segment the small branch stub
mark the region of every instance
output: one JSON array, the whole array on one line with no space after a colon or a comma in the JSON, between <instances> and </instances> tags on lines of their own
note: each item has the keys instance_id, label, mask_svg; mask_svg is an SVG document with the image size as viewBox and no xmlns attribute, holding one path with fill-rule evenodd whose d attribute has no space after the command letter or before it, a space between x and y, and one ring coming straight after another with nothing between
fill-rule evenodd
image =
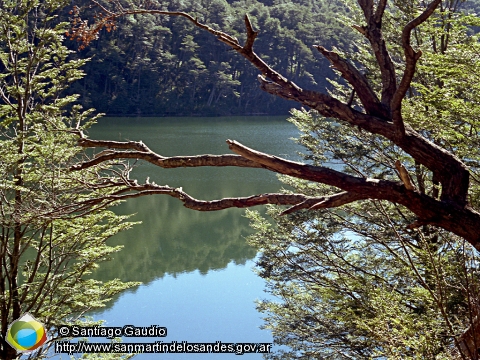
<instances>
[{"instance_id":1,"label":"small branch stub","mask_svg":"<svg viewBox=\"0 0 480 360\"><path fill-rule=\"evenodd\" d=\"M258 34L258 32L253 30L253 28L250 20L247 13L246 13L245 18L245 23L247 34L247 39L243 49L243 51L251 53L254 50L252 50L254 42Z\"/></svg>"},{"instance_id":2,"label":"small branch stub","mask_svg":"<svg viewBox=\"0 0 480 360\"><path fill-rule=\"evenodd\" d=\"M396 168L399 174L400 179L401 179L405 186L406 190L416 191L416 188L407 170L403 164L398 160L396 160L395 165Z\"/></svg>"}]
</instances>

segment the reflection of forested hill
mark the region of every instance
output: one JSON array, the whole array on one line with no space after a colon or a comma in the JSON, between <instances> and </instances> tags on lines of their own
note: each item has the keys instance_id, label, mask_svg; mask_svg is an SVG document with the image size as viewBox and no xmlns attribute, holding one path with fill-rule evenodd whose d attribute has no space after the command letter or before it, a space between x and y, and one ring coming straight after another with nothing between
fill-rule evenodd
<instances>
[{"instance_id":1,"label":"reflection of forested hill","mask_svg":"<svg viewBox=\"0 0 480 360\"><path fill-rule=\"evenodd\" d=\"M217 115L244 114L286 114L293 104L262 92L258 87L257 70L209 34L194 27L184 19L143 15L120 19L118 29L110 33L105 32L85 50L80 53L82 57L93 57L85 69L88 77L77 83L74 91L80 93L85 106L109 114L156 115L194 115L198 114ZM159 0L156 9L181 10L198 15L199 20L237 36L242 42L244 38L244 14L248 13L254 25L261 32L254 47L270 65L302 86L315 89L326 87L325 74L328 70L328 64L311 45L320 44L329 47L349 41L343 28L335 18L342 11L338 1L265 1L186 0L181 2L172 0ZM77 4L85 4L89 0L80 0Z\"/></svg>"},{"instance_id":2,"label":"reflection of forested hill","mask_svg":"<svg viewBox=\"0 0 480 360\"><path fill-rule=\"evenodd\" d=\"M113 255L112 261L102 263L98 271L93 276L97 279L104 280L116 278L147 283L168 274L174 275L197 270L204 274L211 270L224 269L231 261L241 264L255 256L256 250L246 244L245 238L251 231L241 209L230 209L217 212L198 212L185 208L180 201L160 195L128 200L113 210L120 214L136 214L132 220L139 220L143 223L123 233L118 234L108 242L113 245L121 244L125 246L123 250ZM295 151L300 149L294 142L287 139L298 134L296 128L284 119L255 117L243 121L239 118L192 119L176 118L127 119L103 119L90 130L91 138L142 140L153 150L164 156L200 154L204 153L221 154L229 151L224 139L232 138L260 150L295 160ZM142 162L131 175L142 183L147 177L158 184L167 184L174 187L181 187L192 196L202 199L214 199L233 196L245 196L267 192L276 192L281 186L275 175L262 169L255 169L228 167L211 167L164 169Z\"/></svg>"},{"instance_id":3,"label":"reflection of forested hill","mask_svg":"<svg viewBox=\"0 0 480 360\"><path fill-rule=\"evenodd\" d=\"M121 206L121 212L129 213L137 212L136 219L142 219L143 223L126 232L117 235L110 243L115 244L122 244L126 247L118 253L114 254L112 261L102 263L99 271L93 276L97 279L102 280L117 278L127 281L140 281L147 283L168 274L172 275L198 270L204 275L210 270L224 269L230 261L241 264L255 256L256 250L246 244L244 237L248 230L248 223L242 216L242 211L237 209L207 214L194 212L185 208L177 201L173 199L150 197L129 201Z\"/></svg>"}]
</instances>

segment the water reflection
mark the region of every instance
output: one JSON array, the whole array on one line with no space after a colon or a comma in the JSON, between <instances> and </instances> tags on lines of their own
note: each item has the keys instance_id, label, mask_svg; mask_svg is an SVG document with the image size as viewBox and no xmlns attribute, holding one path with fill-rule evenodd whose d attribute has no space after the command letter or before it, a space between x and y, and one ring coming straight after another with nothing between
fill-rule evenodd
<instances>
[{"instance_id":1,"label":"water reflection","mask_svg":"<svg viewBox=\"0 0 480 360\"><path fill-rule=\"evenodd\" d=\"M250 231L242 209L231 209L218 212L197 212L184 208L178 200L162 196L151 196L127 201L114 210L120 214L137 213L133 220L141 220L142 223L110 240L111 244L120 244L125 246L124 250L114 255L114 260L102 264L93 277L102 280L118 278L124 281L140 281L146 284L167 274L175 276L180 273L199 270L200 274L207 274L209 270L224 269L229 263L242 264L255 257L256 250L247 245L244 238ZM230 152L224 141L228 138L235 139L247 145L269 153L295 158L296 144L286 139L297 135L294 127L282 118L255 118L245 121L218 119L163 118L159 119L104 119L90 131L90 136L97 139L142 140L153 150L165 156L201 154L205 153L220 154ZM277 191L281 186L274 174L261 169L215 168L162 169L150 164L142 164L134 170L133 176L143 181L148 177L157 183L183 188L186 192L200 199L211 199L229 196L246 196L259 193Z\"/></svg>"},{"instance_id":2,"label":"water reflection","mask_svg":"<svg viewBox=\"0 0 480 360\"><path fill-rule=\"evenodd\" d=\"M248 224L242 216L242 211L235 209L212 213L200 213L184 208L178 200L164 197L151 197L129 201L121 206L121 212L130 213L137 211L137 216L133 219L141 219L143 223L124 233L118 235L110 242L126 246L124 250L114 255L114 260L103 264L95 277L102 280L112 279L117 277L125 281L140 281L147 283L166 274L175 276L180 273L199 270L201 274L206 274L210 270L224 269L231 260L237 264L243 264L249 259L255 258L256 250L246 244L244 238L248 230Z\"/></svg>"},{"instance_id":3,"label":"water reflection","mask_svg":"<svg viewBox=\"0 0 480 360\"><path fill-rule=\"evenodd\" d=\"M251 269L257 251L247 245L244 238L251 231L243 209L230 209L217 212L197 212L183 207L181 201L163 196L152 196L128 200L114 210L120 214L137 213L131 220L141 220L142 224L109 240L112 245L123 244L124 248L109 262L102 263L94 277L103 280L119 278L125 281L140 281L144 284L115 298L106 309L91 314L96 319L104 319L107 326L122 326L128 324L139 326L159 325L168 327L168 337L160 339L145 338L135 341L144 342L161 341L216 342L273 342L269 331L261 330L262 318L255 308L254 300L265 297L263 280L254 274ZM89 132L93 139L142 140L153 150L164 156L229 153L225 139L234 139L256 149L296 160L295 151L300 149L289 138L297 135L296 129L283 118L270 119L266 118L233 119L176 118L172 119L106 119ZM229 196L241 196L278 191L281 185L274 174L261 169L217 168L162 169L149 164L143 164L134 170L133 176L143 181L148 177L157 183L178 187L200 199L211 199ZM193 358L191 354L143 354L138 358L149 359L184 360ZM212 354L195 354L195 360L210 359ZM215 359L232 359L233 354L215 354ZM249 359L261 359L261 354L248 354ZM123 342L133 342L128 337Z\"/></svg>"}]
</instances>

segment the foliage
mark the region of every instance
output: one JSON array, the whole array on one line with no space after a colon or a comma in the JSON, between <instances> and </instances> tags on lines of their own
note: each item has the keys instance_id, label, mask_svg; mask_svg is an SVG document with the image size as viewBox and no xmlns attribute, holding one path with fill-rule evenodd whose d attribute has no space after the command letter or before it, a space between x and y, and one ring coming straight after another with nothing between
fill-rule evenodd
<instances>
[{"instance_id":1,"label":"foliage","mask_svg":"<svg viewBox=\"0 0 480 360\"><path fill-rule=\"evenodd\" d=\"M85 278L100 262L107 259L121 248L106 245L107 238L133 225L125 221L127 216L118 216L105 208L115 202L106 203L102 198L114 190L102 176L115 169L98 167L82 172L70 172L70 166L85 156L76 144L78 132L89 127L95 120L89 111L82 111L78 105L72 105L78 96L65 96L61 93L84 73L79 69L86 61L68 59L70 52L63 44L67 23L60 22L56 14L68 2L56 0L16 0L2 2L0 6L0 149L0 225L1 229L0 274L0 313L1 325L0 356L3 360L17 358L16 351L5 342L8 325L27 311L44 323L49 332L49 340L57 338L56 326L60 324L91 324L83 315L89 310L103 307L112 296L137 284L113 280L105 283ZM26 358L40 358L46 355L48 347L43 347Z\"/></svg>"},{"instance_id":2,"label":"foliage","mask_svg":"<svg viewBox=\"0 0 480 360\"><path fill-rule=\"evenodd\" d=\"M277 296L281 301L260 301L257 308L267 315L265 327L273 331L276 343L290 347L270 356L275 359L308 358L341 359L370 359L375 357L397 359L428 359L477 358L462 347L465 331L468 327L476 328L475 318L478 314L479 258L478 252L450 233L426 225L412 231L409 227L416 219L400 205L376 200L368 200L331 210L311 211L282 216L277 208L269 208L274 224L269 223L256 212L247 212L257 233L249 241L263 251L258 264L259 275L267 280L267 291ZM470 35L471 26L478 26L478 17L449 13L447 6L445 12L441 12L416 32L416 40L423 53L411 90L403 106L405 121L422 130L422 134L467 161L473 178L469 190L471 207L478 207L480 155L479 142L480 108L478 104L478 35ZM354 128L341 126L335 120L326 120L313 111L293 111L291 119L303 133L299 141L306 149L305 159L316 165L325 164L348 173L380 179L395 179L395 159L404 163L421 193L438 194L438 184L427 171L390 142ZM284 181L298 192L315 196L326 195L332 190L325 185L284 177ZM388 39L397 39L405 8L392 8L386 26ZM372 64L369 53L360 45L354 59L364 64ZM432 41L449 35L449 46L432 48ZM350 92L337 83L337 95L347 98ZM375 68L366 68L374 80Z\"/></svg>"}]
</instances>

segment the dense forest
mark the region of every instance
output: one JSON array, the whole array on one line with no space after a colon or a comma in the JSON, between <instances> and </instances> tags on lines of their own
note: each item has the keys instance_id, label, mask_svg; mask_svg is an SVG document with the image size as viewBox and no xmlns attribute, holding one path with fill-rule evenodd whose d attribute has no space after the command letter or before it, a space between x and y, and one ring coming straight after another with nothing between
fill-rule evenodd
<instances>
[{"instance_id":1,"label":"dense forest","mask_svg":"<svg viewBox=\"0 0 480 360\"><path fill-rule=\"evenodd\" d=\"M73 40L70 44L81 58L92 58L85 68L87 77L72 87L71 92L79 93L84 107L92 107L109 115L147 116L188 115L221 115L286 114L295 104L267 94L259 89L257 79L257 70L209 34L193 26L182 18L147 15L137 15L120 19L117 28L110 32L103 30L98 39L82 50ZM254 26L260 33L254 47L271 66L305 88L316 89L328 87L325 80L330 64L311 46L319 43L328 48L349 46L349 29L343 25L338 15L347 13L340 1L322 1L304 0L300 1L254 0L227 1L223 0L165 0L148 6L156 9L184 11L197 16L200 21L244 39L244 15L248 13ZM75 3L87 12L89 0L83 0Z\"/></svg>"},{"instance_id":2,"label":"dense forest","mask_svg":"<svg viewBox=\"0 0 480 360\"><path fill-rule=\"evenodd\" d=\"M286 114L295 104L261 91L258 86L256 69L209 34L197 28L182 18L145 14L120 18L115 31L102 30L99 38L84 49L75 41L71 41L69 46L77 51L78 58L91 58L85 69L87 76L71 88L71 92L81 94L82 105L86 108L92 107L109 115L134 116L192 116ZM245 40L244 15L248 14L259 35L255 43L255 51L276 70L305 89L322 90L329 86L325 79L332 76L328 61L312 47L318 43L327 48L335 47L351 51L356 51L351 29L342 22L342 17L348 17L349 9L343 5L343 0L227 0L160 0L144 5L149 8L173 11L184 11L197 16L198 20L212 27L236 36L241 40ZM71 3L86 12L95 12L90 0L80 0ZM462 6L470 11L478 12L480 1L466 1Z\"/></svg>"}]
</instances>

